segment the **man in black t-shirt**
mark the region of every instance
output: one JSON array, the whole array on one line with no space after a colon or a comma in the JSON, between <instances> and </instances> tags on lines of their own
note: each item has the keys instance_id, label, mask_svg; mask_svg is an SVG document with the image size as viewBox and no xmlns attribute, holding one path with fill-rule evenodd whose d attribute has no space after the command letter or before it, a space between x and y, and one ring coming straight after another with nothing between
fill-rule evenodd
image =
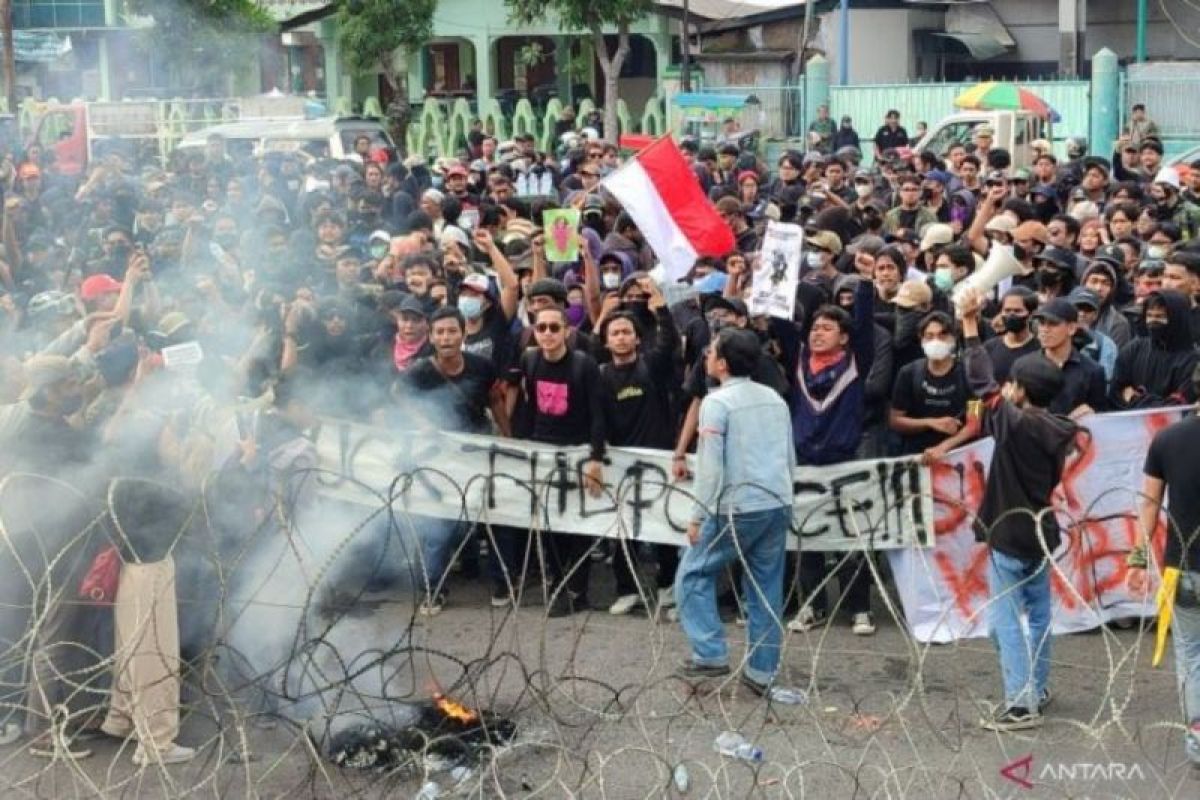
<instances>
[{"instance_id":1,"label":"man in black t-shirt","mask_svg":"<svg viewBox=\"0 0 1200 800\"><path fill-rule=\"evenodd\" d=\"M876 162L883 160L885 151L907 146L909 141L907 131L899 124L900 114L897 110L887 110L885 117L885 124L878 129L874 137L875 153Z\"/></svg>"},{"instance_id":2,"label":"man in black t-shirt","mask_svg":"<svg viewBox=\"0 0 1200 800\"><path fill-rule=\"evenodd\" d=\"M1194 413L1160 431L1154 438L1146 456L1139 519L1139 544L1128 558L1127 586L1135 596L1145 596L1150 586L1148 544L1156 528L1166 495L1168 530L1162 567L1179 571L1171 622L1178 681L1185 714L1185 750L1194 769L1200 768L1200 470L1196 470L1196 453L1200 451L1200 418ZM1200 391L1200 370L1199 366L1192 375L1193 392Z\"/></svg>"},{"instance_id":3,"label":"man in black t-shirt","mask_svg":"<svg viewBox=\"0 0 1200 800\"><path fill-rule=\"evenodd\" d=\"M1038 309L1038 299L1037 294L1025 287L1013 286L1003 296L998 316L1002 334L982 343L991 360L995 378L1001 385L1007 380L1013 363L1022 356L1039 351L1040 345L1030 326L1031 315Z\"/></svg>"},{"instance_id":4,"label":"man in black t-shirt","mask_svg":"<svg viewBox=\"0 0 1200 800\"><path fill-rule=\"evenodd\" d=\"M617 311L606 320L599 334L611 356L611 361L600 368L609 445L666 449L672 447L674 426L671 411L671 393L674 381L674 363L680 347L680 340L673 319L660 291L651 278L639 280L639 287L649 296L647 308L656 318L654 345L644 354L640 353L642 329L634 315L627 311ZM632 567L637 563L637 541L627 541L614 553L613 567L618 597L608 610L615 615L625 614L644 603ZM674 605L673 588L679 550L671 545L655 545L654 549L659 568L656 580L658 609Z\"/></svg>"},{"instance_id":5,"label":"man in black t-shirt","mask_svg":"<svg viewBox=\"0 0 1200 800\"><path fill-rule=\"evenodd\" d=\"M928 452L929 460L935 460L973 436L964 419L970 392L963 369L954 357L955 331L952 319L946 313L934 311L922 319L918 329L925 357L902 367L894 384L889 426L901 436L901 454L908 455Z\"/></svg>"},{"instance_id":6,"label":"man in black t-shirt","mask_svg":"<svg viewBox=\"0 0 1200 800\"><path fill-rule=\"evenodd\" d=\"M435 429L476 433L492 433L487 413L490 407L497 428L504 434L508 434L508 418L501 397L491 391L496 379L496 371L489 359L462 351L465 323L460 311L452 307L443 307L434 312L430 319L430 339L434 352L432 356L418 359L398 381L406 412L430 418ZM421 551L427 592L419 611L427 617L439 613L445 602L444 579L450 556L471 526L453 521L422 519L419 526L421 533Z\"/></svg>"},{"instance_id":7,"label":"man in black t-shirt","mask_svg":"<svg viewBox=\"0 0 1200 800\"><path fill-rule=\"evenodd\" d=\"M430 320L430 340L434 350L434 355L418 360L401 378L403 386L412 390L411 397L430 400L428 413L437 417L436 422L439 429L489 434L493 430L486 413L490 410L497 429L504 435L509 435L508 421L503 402L499 401L491 390L497 378L496 368L489 359L463 350L465 324L462 314L454 307L442 307L432 314Z\"/></svg>"},{"instance_id":8,"label":"man in black t-shirt","mask_svg":"<svg viewBox=\"0 0 1200 800\"><path fill-rule=\"evenodd\" d=\"M510 394L514 433L519 438L561 446L590 445L590 456L584 468L583 480L588 493L600 494L603 479L602 468L606 443L605 422L598 365L590 355L568 346L569 323L565 309L556 305L539 308L534 318L534 337L538 346L522 353L514 366L518 380L518 391ZM546 548L550 561L545 567L554 578L549 616L563 616L589 609L588 589L591 537L554 532L546 537Z\"/></svg>"}]
</instances>

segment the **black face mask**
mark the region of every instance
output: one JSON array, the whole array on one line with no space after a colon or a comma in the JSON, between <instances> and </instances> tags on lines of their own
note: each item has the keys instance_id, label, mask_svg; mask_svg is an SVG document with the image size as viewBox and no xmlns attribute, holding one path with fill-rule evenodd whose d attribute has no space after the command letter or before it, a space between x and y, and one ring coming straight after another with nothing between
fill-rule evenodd
<instances>
[{"instance_id":1,"label":"black face mask","mask_svg":"<svg viewBox=\"0 0 1200 800\"><path fill-rule=\"evenodd\" d=\"M1147 322L1146 326L1148 334L1152 342L1157 345L1165 345L1167 341L1168 323L1155 321L1156 322Z\"/></svg>"},{"instance_id":2,"label":"black face mask","mask_svg":"<svg viewBox=\"0 0 1200 800\"><path fill-rule=\"evenodd\" d=\"M1009 333L1022 333L1027 330L1029 321L1027 316L1008 315L1004 315L1003 319L1005 331Z\"/></svg>"}]
</instances>

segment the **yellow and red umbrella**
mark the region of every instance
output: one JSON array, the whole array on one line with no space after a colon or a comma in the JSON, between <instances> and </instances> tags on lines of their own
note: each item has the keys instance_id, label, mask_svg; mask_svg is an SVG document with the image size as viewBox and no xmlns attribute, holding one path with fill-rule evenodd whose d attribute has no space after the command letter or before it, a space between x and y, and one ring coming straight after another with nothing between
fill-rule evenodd
<instances>
[{"instance_id":1,"label":"yellow and red umbrella","mask_svg":"<svg viewBox=\"0 0 1200 800\"><path fill-rule=\"evenodd\" d=\"M995 81L988 81L977 84L958 95L954 101L955 106L964 109L989 110L1026 110L1052 122L1059 122L1061 117L1051 106L1035 94L1015 84Z\"/></svg>"}]
</instances>

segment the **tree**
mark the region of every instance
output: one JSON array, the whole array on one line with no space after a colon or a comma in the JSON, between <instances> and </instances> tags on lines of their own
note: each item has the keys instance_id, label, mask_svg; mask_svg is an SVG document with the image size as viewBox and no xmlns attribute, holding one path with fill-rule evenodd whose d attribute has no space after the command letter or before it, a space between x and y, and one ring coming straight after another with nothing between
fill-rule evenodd
<instances>
[{"instance_id":1,"label":"tree","mask_svg":"<svg viewBox=\"0 0 1200 800\"><path fill-rule=\"evenodd\" d=\"M403 149L410 112L406 72L396 68L397 49L407 54L424 46L432 36L436 0L347 0L339 10L337 20L339 48L349 69L356 74L371 74L381 71L395 97L387 110L397 145Z\"/></svg>"},{"instance_id":2,"label":"tree","mask_svg":"<svg viewBox=\"0 0 1200 800\"><path fill-rule=\"evenodd\" d=\"M630 26L653 11L654 0L505 0L510 10L510 15L516 23L531 24L543 20L550 12L558 16L562 30L587 30L591 35L597 59L604 77L604 129L606 138L615 142L618 134L617 111L618 92L617 87L621 69L630 50ZM617 46L611 54L602 31L605 25L615 26L617 31Z\"/></svg>"},{"instance_id":3,"label":"tree","mask_svg":"<svg viewBox=\"0 0 1200 800\"><path fill-rule=\"evenodd\" d=\"M256 57L261 48L260 36L275 27L275 21L260 3L253 0L127 0L127 7L133 14L152 18L155 24L142 38L143 47L154 53L169 67L177 87L193 94L224 95L226 77L236 71L245 69L248 61Z\"/></svg>"}]
</instances>

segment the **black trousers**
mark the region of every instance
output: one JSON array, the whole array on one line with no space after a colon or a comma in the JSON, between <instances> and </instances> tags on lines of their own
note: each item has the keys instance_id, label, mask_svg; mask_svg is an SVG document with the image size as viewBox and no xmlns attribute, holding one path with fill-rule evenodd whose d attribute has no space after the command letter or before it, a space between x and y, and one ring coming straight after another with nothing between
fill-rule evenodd
<instances>
[{"instance_id":1,"label":"black trousers","mask_svg":"<svg viewBox=\"0 0 1200 800\"><path fill-rule=\"evenodd\" d=\"M802 552L799 558L799 578L802 600L809 603L819 615L827 615L830 607L827 590L833 584L828 584L818 594L817 589L831 573L835 578L842 608L852 614L869 612L872 575L866 560L869 555L862 553L852 553L847 557L844 553Z\"/></svg>"}]
</instances>

